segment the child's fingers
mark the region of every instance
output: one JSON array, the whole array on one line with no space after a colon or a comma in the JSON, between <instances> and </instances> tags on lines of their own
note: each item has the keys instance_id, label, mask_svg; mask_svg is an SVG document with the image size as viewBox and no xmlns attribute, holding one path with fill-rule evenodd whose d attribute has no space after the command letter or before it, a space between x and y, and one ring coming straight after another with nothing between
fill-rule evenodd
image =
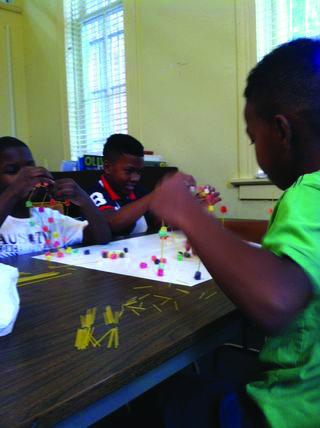
<instances>
[{"instance_id":1,"label":"child's fingers","mask_svg":"<svg viewBox=\"0 0 320 428\"><path fill-rule=\"evenodd\" d=\"M185 246L186 251L190 251L191 249L191 245L189 241L187 240L186 239Z\"/></svg>"},{"instance_id":2,"label":"child's fingers","mask_svg":"<svg viewBox=\"0 0 320 428\"><path fill-rule=\"evenodd\" d=\"M23 186L28 187L39 187L52 186L54 182L52 176L45 168L39 167L26 167L22 168L16 178L16 183L22 183Z\"/></svg>"},{"instance_id":3,"label":"child's fingers","mask_svg":"<svg viewBox=\"0 0 320 428\"><path fill-rule=\"evenodd\" d=\"M59 186L63 185L64 184L68 184L66 183L72 184L76 186L77 186L77 183L73 180L71 179L73 178L59 178L59 180L56 180L56 185Z\"/></svg>"},{"instance_id":4,"label":"child's fingers","mask_svg":"<svg viewBox=\"0 0 320 428\"><path fill-rule=\"evenodd\" d=\"M179 172L167 178L165 177L158 187L158 189L160 189L163 191L168 192L168 190L174 191L178 190L183 191L184 189L188 189L196 185L195 179L190 175Z\"/></svg>"},{"instance_id":5,"label":"child's fingers","mask_svg":"<svg viewBox=\"0 0 320 428\"><path fill-rule=\"evenodd\" d=\"M174 227L179 227L185 215L186 207L193 203L193 197L190 190L191 186L195 185L195 179L190 175L180 173L176 173L175 175L163 180L163 181L156 189L153 193L149 207L151 212L152 212L167 223Z\"/></svg>"},{"instance_id":6,"label":"child's fingers","mask_svg":"<svg viewBox=\"0 0 320 428\"><path fill-rule=\"evenodd\" d=\"M55 181L55 188L57 191L63 189L74 189L78 187L74 180L70 179L60 179Z\"/></svg>"},{"instance_id":7,"label":"child's fingers","mask_svg":"<svg viewBox=\"0 0 320 428\"><path fill-rule=\"evenodd\" d=\"M213 205L214 205L221 201L220 194L219 192L214 193L216 194L209 195L208 200L209 203Z\"/></svg>"},{"instance_id":8,"label":"child's fingers","mask_svg":"<svg viewBox=\"0 0 320 428\"><path fill-rule=\"evenodd\" d=\"M80 187L74 180L70 179L62 179L55 181L55 183L54 190L58 192L62 191L63 192L71 192L76 193L81 191L82 190Z\"/></svg>"},{"instance_id":9,"label":"child's fingers","mask_svg":"<svg viewBox=\"0 0 320 428\"><path fill-rule=\"evenodd\" d=\"M67 183L69 182L63 183L57 183L56 181L55 185L55 189L56 191L67 190L73 190L73 191L77 189L72 183Z\"/></svg>"},{"instance_id":10,"label":"child's fingers","mask_svg":"<svg viewBox=\"0 0 320 428\"><path fill-rule=\"evenodd\" d=\"M37 176L33 177L23 177L17 181L16 187L21 189L21 194L25 194L25 192L29 192L36 188L45 187L50 188L51 185L52 187L53 182L52 180L46 177L40 176Z\"/></svg>"},{"instance_id":11,"label":"child's fingers","mask_svg":"<svg viewBox=\"0 0 320 428\"><path fill-rule=\"evenodd\" d=\"M61 186L57 187L53 190L53 194L61 199L62 198L71 198L76 196L76 193L74 188L67 185L65 186Z\"/></svg>"},{"instance_id":12,"label":"child's fingers","mask_svg":"<svg viewBox=\"0 0 320 428\"><path fill-rule=\"evenodd\" d=\"M62 200L65 199L69 199L73 201L74 202L80 199L85 193L77 184L77 183L70 179L62 179L56 181L52 192L54 196L58 199Z\"/></svg>"},{"instance_id":13,"label":"child's fingers","mask_svg":"<svg viewBox=\"0 0 320 428\"><path fill-rule=\"evenodd\" d=\"M25 167L21 169L20 174L23 176L27 176L33 179L33 178L37 178L42 179L46 182L52 182L54 181L52 176L51 173L44 168L42 167Z\"/></svg>"},{"instance_id":14,"label":"child's fingers","mask_svg":"<svg viewBox=\"0 0 320 428\"><path fill-rule=\"evenodd\" d=\"M37 187L35 188L45 187L50 188L50 186L52 186L54 182L46 177L38 176L40 177L35 177L30 179L26 181L32 188Z\"/></svg>"},{"instance_id":15,"label":"child's fingers","mask_svg":"<svg viewBox=\"0 0 320 428\"><path fill-rule=\"evenodd\" d=\"M32 172L33 170L34 174L40 175L52 180L53 182L53 177L52 175L46 168L42 167L32 167Z\"/></svg>"},{"instance_id":16,"label":"child's fingers","mask_svg":"<svg viewBox=\"0 0 320 428\"><path fill-rule=\"evenodd\" d=\"M180 174L180 179L183 180L184 184L189 188L196 185L196 182L193 176L191 175L186 174L182 173L177 173Z\"/></svg>"}]
</instances>

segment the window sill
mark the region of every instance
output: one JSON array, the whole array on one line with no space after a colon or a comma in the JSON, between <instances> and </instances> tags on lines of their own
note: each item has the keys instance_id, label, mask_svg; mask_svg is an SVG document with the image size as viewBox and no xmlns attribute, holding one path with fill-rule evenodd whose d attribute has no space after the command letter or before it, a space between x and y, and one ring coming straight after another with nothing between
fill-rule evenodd
<instances>
[{"instance_id":1,"label":"window sill","mask_svg":"<svg viewBox=\"0 0 320 428\"><path fill-rule=\"evenodd\" d=\"M243 178L239 179L232 179L230 182L233 186L238 188L238 196L240 200L274 200L279 199L282 193L280 189L273 185L269 179L265 178L261 179L249 178Z\"/></svg>"},{"instance_id":2,"label":"window sill","mask_svg":"<svg viewBox=\"0 0 320 428\"><path fill-rule=\"evenodd\" d=\"M237 187L245 185L271 185L271 181L267 178L243 178L234 178L236 179L231 179L230 182L233 186Z\"/></svg>"}]
</instances>

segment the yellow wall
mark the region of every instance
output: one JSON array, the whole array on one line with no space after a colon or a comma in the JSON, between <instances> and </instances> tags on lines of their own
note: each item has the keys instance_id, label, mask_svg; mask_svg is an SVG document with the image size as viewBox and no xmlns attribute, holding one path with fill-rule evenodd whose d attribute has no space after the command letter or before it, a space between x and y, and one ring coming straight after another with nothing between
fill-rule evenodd
<instances>
[{"instance_id":1,"label":"yellow wall","mask_svg":"<svg viewBox=\"0 0 320 428\"><path fill-rule=\"evenodd\" d=\"M125 18L128 92L129 132L141 139L145 147L163 155L168 162L194 175L200 183L213 183L221 192L231 217L266 218L268 202L242 202L238 200L237 190L227 185L228 180L238 175L238 113L236 14L236 0L125 0ZM58 169L61 160L69 157L67 128L62 0L21 0L23 11L21 18L23 22L23 39L22 43L25 62L25 76L29 141L38 162L52 169Z\"/></svg>"},{"instance_id":2,"label":"yellow wall","mask_svg":"<svg viewBox=\"0 0 320 428\"><path fill-rule=\"evenodd\" d=\"M65 104L66 100L65 78L64 69L62 0L23 0L25 62L30 138L30 144L38 162L51 169L59 169L61 160L69 158L66 137L66 125L67 121Z\"/></svg>"},{"instance_id":3,"label":"yellow wall","mask_svg":"<svg viewBox=\"0 0 320 428\"><path fill-rule=\"evenodd\" d=\"M0 101L0 125L1 135L15 135L23 139L28 139L29 134L28 127L26 88L25 70L24 66L23 31L23 17L19 10L13 11L8 11L5 7L0 9Z\"/></svg>"},{"instance_id":4,"label":"yellow wall","mask_svg":"<svg viewBox=\"0 0 320 428\"><path fill-rule=\"evenodd\" d=\"M238 110L238 98L237 75L239 63L237 56L237 41L236 0L135 0L126 0L126 40L128 72L128 103L130 131L141 139L145 146L164 156L168 162L195 176L199 183L212 183L221 191L224 202L229 208L229 216L237 218L267 218L267 212L270 202L238 200L238 190L228 185L229 180L238 176L238 114L243 115Z\"/></svg>"}]
</instances>

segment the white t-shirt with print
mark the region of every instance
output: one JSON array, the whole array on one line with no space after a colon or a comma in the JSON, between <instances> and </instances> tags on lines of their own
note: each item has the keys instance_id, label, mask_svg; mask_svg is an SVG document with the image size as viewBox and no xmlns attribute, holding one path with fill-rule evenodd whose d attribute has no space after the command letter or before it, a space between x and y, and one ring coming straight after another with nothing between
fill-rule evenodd
<instances>
[{"instance_id":1,"label":"white t-shirt with print","mask_svg":"<svg viewBox=\"0 0 320 428\"><path fill-rule=\"evenodd\" d=\"M68 216L62 215L59 211L48 208L42 208L43 212L37 208L30 208L30 218L18 218L8 215L0 228L0 258L9 256L42 251L65 246L78 244L83 241L83 230L88 225L88 221L79 221Z\"/></svg>"}]
</instances>

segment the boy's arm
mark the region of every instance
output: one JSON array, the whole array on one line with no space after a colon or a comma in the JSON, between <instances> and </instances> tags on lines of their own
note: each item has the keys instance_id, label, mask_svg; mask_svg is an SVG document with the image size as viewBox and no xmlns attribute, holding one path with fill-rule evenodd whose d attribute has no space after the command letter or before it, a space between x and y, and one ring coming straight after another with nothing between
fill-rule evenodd
<instances>
[{"instance_id":1,"label":"boy's arm","mask_svg":"<svg viewBox=\"0 0 320 428\"><path fill-rule=\"evenodd\" d=\"M105 244L111 240L111 231L109 225L104 216L97 208L86 192L71 179L62 179L55 182L54 195L56 195L58 199L68 199L73 203L79 207L83 215L88 221L88 225L84 230L83 244Z\"/></svg>"},{"instance_id":2,"label":"boy's arm","mask_svg":"<svg viewBox=\"0 0 320 428\"><path fill-rule=\"evenodd\" d=\"M113 209L103 211L104 215L108 222L112 231L112 232L116 233L120 232L130 226L148 211L151 198L152 198L152 193L149 194L126 205L122 207L118 210L111 210Z\"/></svg>"},{"instance_id":3,"label":"boy's arm","mask_svg":"<svg viewBox=\"0 0 320 428\"><path fill-rule=\"evenodd\" d=\"M108 223L105 219L103 215L99 211L89 197L86 195L81 205L79 205L82 213L84 217L88 220L88 226L84 230L84 235L83 244L106 244L111 240L112 236L110 228Z\"/></svg>"},{"instance_id":4,"label":"boy's arm","mask_svg":"<svg viewBox=\"0 0 320 428\"><path fill-rule=\"evenodd\" d=\"M232 301L251 318L258 322L268 333L275 333L285 326L302 309L306 306L312 295L312 285L301 267L288 258L281 258L266 250L252 247L221 227L220 223L195 207L188 210L188 214L185 219L182 227L200 258L219 285Z\"/></svg>"},{"instance_id":5,"label":"boy's arm","mask_svg":"<svg viewBox=\"0 0 320 428\"><path fill-rule=\"evenodd\" d=\"M177 226L185 232L196 252L219 285L235 304L249 316L257 322L269 333L276 333L292 320L295 315L306 306L312 295L312 285L301 267L288 258L281 258L268 251L250 246L223 228L219 222L200 209L199 204L191 195L186 186L186 176L179 174L169 181L163 183L156 191L150 208L155 212L161 213L164 219Z\"/></svg>"}]
</instances>

